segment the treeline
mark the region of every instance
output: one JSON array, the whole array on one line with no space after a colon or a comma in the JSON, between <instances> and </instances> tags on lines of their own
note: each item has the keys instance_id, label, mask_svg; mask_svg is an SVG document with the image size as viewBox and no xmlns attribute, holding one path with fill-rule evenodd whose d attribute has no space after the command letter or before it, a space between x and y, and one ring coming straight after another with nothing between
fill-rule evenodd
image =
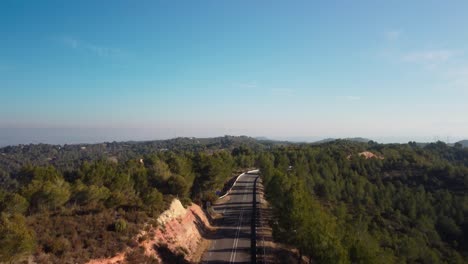
<instances>
[{"instance_id":1,"label":"treeline","mask_svg":"<svg viewBox=\"0 0 468 264\"><path fill-rule=\"evenodd\" d=\"M185 205L194 202L201 204L216 199L216 191L221 190L224 184L237 168L252 167L257 155L247 146L242 145L230 151L224 150L194 152L188 151L164 151L123 162L108 160L83 161L76 169L62 171L53 166L26 166L11 176L10 180L16 183L0 189L0 261L22 261L27 256L34 255L34 259L39 263L82 263L93 258L110 257L126 247L135 247L139 244L132 238L147 224L157 225L155 219L167 206L173 197L178 197ZM150 262L141 255L140 260ZM139 257L131 255L134 261Z\"/></svg>"},{"instance_id":2,"label":"treeline","mask_svg":"<svg viewBox=\"0 0 468 264\"><path fill-rule=\"evenodd\" d=\"M42 166L52 165L60 171L72 170L78 168L83 161L92 161L101 159L106 160L117 160L123 162L132 159L136 159L148 155L158 154L159 152L170 151L197 152L210 152L217 151L222 149L230 151L241 146L246 146L255 151L279 144L279 142L269 141L258 141L252 138L244 136L237 137L233 136L223 136L225 137L207 138L176 138L167 140L163 140L136 142L110 142L95 144L49 145L51 144L34 144L11 146L0 148L0 179L5 180L8 175L16 173L23 167L27 165Z\"/></svg>"},{"instance_id":3,"label":"treeline","mask_svg":"<svg viewBox=\"0 0 468 264\"><path fill-rule=\"evenodd\" d=\"M405 144L384 145L373 142L366 144L351 143L347 141L336 141L318 146L294 146L276 149L271 152L262 154L259 159L260 168L267 195L275 214L275 220L272 224L275 239L298 248L301 254L309 257L317 263L466 263L468 258L468 149L458 146L450 147L441 142L430 144L422 148L412 142ZM377 157L367 159L357 154L365 150L373 152Z\"/></svg>"}]
</instances>

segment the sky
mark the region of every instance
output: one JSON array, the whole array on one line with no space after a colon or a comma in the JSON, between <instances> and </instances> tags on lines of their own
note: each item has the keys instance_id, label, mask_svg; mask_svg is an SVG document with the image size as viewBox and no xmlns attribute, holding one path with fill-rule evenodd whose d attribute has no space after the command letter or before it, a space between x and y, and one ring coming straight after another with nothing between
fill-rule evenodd
<instances>
[{"instance_id":1,"label":"sky","mask_svg":"<svg viewBox=\"0 0 468 264\"><path fill-rule=\"evenodd\" d=\"M282 139L317 139L333 137L367 137L381 142L432 141L437 140L454 141L468 137L468 30L467 1L254 1L235 0L189 1L46 1L2 0L0 4L0 145L27 143L67 143L161 139L184 136L205 137L228 135L261 136Z\"/></svg>"}]
</instances>

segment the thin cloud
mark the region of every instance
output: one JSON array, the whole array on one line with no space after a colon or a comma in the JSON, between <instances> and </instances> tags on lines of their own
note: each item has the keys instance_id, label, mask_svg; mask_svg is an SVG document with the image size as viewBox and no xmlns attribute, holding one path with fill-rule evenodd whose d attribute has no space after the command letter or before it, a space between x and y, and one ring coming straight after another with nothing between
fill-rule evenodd
<instances>
[{"instance_id":1,"label":"thin cloud","mask_svg":"<svg viewBox=\"0 0 468 264\"><path fill-rule=\"evenodd\" d=\"M393 31L389 31L385 32L385 38L390 41L395 41L399 39L401 34L401 31L395 30L391 30Z\"/></svg>"},{"instance_id":2,"label":"thin cloud","mask_svg":"<svg viewBox=\"0 0 468 264\"><path fill-rule=\"evenodd\" d=\"M74 38L68 37L64 37L62 40L62 41L65 45L75 49L79 47L80 41Z\"/></svg>"},{"instance_id":3,"label":"thin cloud","mask_svg":"<svg viewBox=\"0 0 468 264\"><path fill-rule=\"evenodd\" d=\"M275 96L286 97L290 97L294 96L295 92L294 89L286 88L273 88L272 90L271 88L271 93Z\"/></svg>"},{"instance_id":4,"label":"thin cloud","mask_svg":"<svg viewBox=\"0 0 468 264\"><path fill-rule=\"evenodd\" d=\"M252 88L257 88L258 86L257 82L254 81L252 82L243 83L235 84L233 86L240 88L245 88L250 89L248 88L254 89Z\"/></svg>"},{"instance_id":5,"label":"thin cloud","mask_svg":"<svg viewBox=\"0 0 468 264\"><path fill-rule=\"evenodd\" d=\"M64 45L73 49L82 50L96 55L102 57L111 57L115 58L120 57L124 57L126 54L121 50L117 48L107 47L97 45L92 43L86 42L76 38L72 37L64 37L60 39L62 40L61 41Z\"/></svg>"},{"instance_id":6,"label":"thin cloud","mask_svg":"<svg viewBox=\"0 0 468 264\"><path fill-rule=\"evenodd\" d=\"M456 89L456 90L468 92L468 67L458 67L460 68L455 68L449 69L444 73L444 77L448 86ZM445 90L448 87L444 87Z\"/></svg>"},{"instance_id":7,"label":"thin cloud","mask_svg":"<svg viewBox=\"0 0 468 264\"><path fill-rule=\"evenodd\" d=\"M431 74L434 78L439 79L443 83L442 87L438 87L437 89L444 90L459 91L468 92L468 66L466 63L466 58L464 50L444 49L438 50L429 50L418 52L414 52L403 54L401 57L403 62L409 63L413 63L421 66Z\"/></svg>"},{"instance_id":8,"label":"thin cloud","mask_svg":"<svg viewBox=\"0 0 468 264\"><path fill-rule=\"evenodd\" d=\"M433 50L425 51L411 52L403 55L402 59L405 61L409 62L424 63L437 63L446 61L450 59L455 56L457 52L453 50L449 50L444 49L440 50Z\"/></svg>"},{"instance_id":9,"label":"thin cloud","mask_svg":"<svg viewBox=\"0 0 468 264\"><path fill-rule=\"evenodd\" d=\"M351 101L349 102L357 101L361 100L361 97L359 96L352 95L348 95L346 96L337 96L336 98L340 100Z\"/></svg>"},{"instance_id":10,"label":"thin cloud","mask_svg":"<svg viewBox=\"0 0 468 264\"><path fill-rule=\"evenodd\" d=\"M122 51L120 49L103 47L90 44L88 45L86 45L85 48L98 55L104 57L111 57L120 56L122 55Z\"/></svg>"},{"instance_id":11,"label":"thin cloud","mask_svg":"<svg viewBox=\"0 0 468 264\"><path fill-rule=\"evenodd\" d=\"M361 100L361 97L359 96L348 96L350 95L344 97L344 98L349 101L357 101Z\"/></svg>"}]
</instances>

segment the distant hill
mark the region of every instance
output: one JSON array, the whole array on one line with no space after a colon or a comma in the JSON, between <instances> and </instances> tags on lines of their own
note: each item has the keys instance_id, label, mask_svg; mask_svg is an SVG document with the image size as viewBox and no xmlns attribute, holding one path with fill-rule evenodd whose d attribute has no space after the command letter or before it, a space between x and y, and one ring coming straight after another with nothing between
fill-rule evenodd
<instances>
[{"instance_id":1,"label":"distant hill","mask_svg":"<svg viewBox=\"0 0 468 264\"><path fill-rule=\"evenodd\" d=\"M331 142L336 140L338 139L332 138L327 138L317 141L313 142L313 144L321 144Z\"/></svg>"},{"instance_id":2,"label":"distant hill","mask_svg":"<svg viewBox=\"0 0 468 264\"><path fill-rule=\"evenodd\" d=\"M265 137L261 136L263 137L255 137L256 140L261 141L267 142L286 143L300 143L300 144L304 143L321 144L335 141L336 140L345 140L353 142L367 143L367 142L371 141L370 139L366 138L359 137L349 138L330 138L320 139L320 137L314 137L316 136L308 137L279 137L271 138Z\"/></svg>"},{"instance_id":3,"label":"distant hill","mask_svg":"<svg viewBox=\"0 0 468 264\"><path fill-rule=\"evenodd\" d=\"M367 143L372 140L367 138L357 137L353 138L345 138L341 140L345 140L353 142L363 143ZM337 138L328 138L313 142L313 144L321 144L331 142L336 140L340 140Z\"/></svg>"},{"instance_id":4,"label":"distant hill","mask_svg":"<svg viewBox=\"0 0 468 264\"><path fill-rule=\"evenodd\" d=\"M64 171L78 167L84 161L107 159L122 161L137 158L170 150L175 151L191 151L198 152L200 151L211 152L222 149L230 151L240 146L247 146L254 150L265 149L275 145L280 144L273 141L259 141L253 138L245 136L223 136L225 137L204 138L182 137L165 140L144 141L108 142L92 144L68 144L62 145L40 144L32 144L0 147L0 176L5 172L13 172L18 170L27 164L38 166L52 165L59 169Z\"/></svg>"},{"instance_id":5,"label":"distant hill","mask_svg":"<svg viewBox=\"0 0 468 264\"><path fill-rule=\"evenodd\" d=\"M367 142L371 141L371 139L359 137L354 137L356 138L346 138L344 139L350 141L354 142L369 143Z\"/></svg>"},{"instance_id":6,"label":"distant hill","mask_svg":"<svg viewBox=\"0 0 468 264\"><path fill-rule=\"evenodd\" d=\"M459 143L462 144L463 147L468 147L468 140L462 140L455 143Z\"/></svg>"}]
</instances>

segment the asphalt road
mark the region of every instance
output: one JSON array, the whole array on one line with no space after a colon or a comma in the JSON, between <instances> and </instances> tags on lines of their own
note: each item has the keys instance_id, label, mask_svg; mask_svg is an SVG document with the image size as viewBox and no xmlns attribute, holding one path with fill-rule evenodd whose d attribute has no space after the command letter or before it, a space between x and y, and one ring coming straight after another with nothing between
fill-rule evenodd
<instances>
[{"instance_id":1,"label":"asphalt road","mask_svg":"<svg viewBox=\"0 0 468 264\"><path fill-rule=\"evenodd\" d=\"M202 263L210 264L215 263L251 263L251 235L253 208L254 187L255 179L259 176L256 174L245 174L239 178L229 194L222 200L226 201L213 206L213 209L218 213L223 214L222 218L217 220L216 225L218 229L215 235L211 238L212 242L210 247L205 253L202 259Z\"/></svg>"}]
</instances>

